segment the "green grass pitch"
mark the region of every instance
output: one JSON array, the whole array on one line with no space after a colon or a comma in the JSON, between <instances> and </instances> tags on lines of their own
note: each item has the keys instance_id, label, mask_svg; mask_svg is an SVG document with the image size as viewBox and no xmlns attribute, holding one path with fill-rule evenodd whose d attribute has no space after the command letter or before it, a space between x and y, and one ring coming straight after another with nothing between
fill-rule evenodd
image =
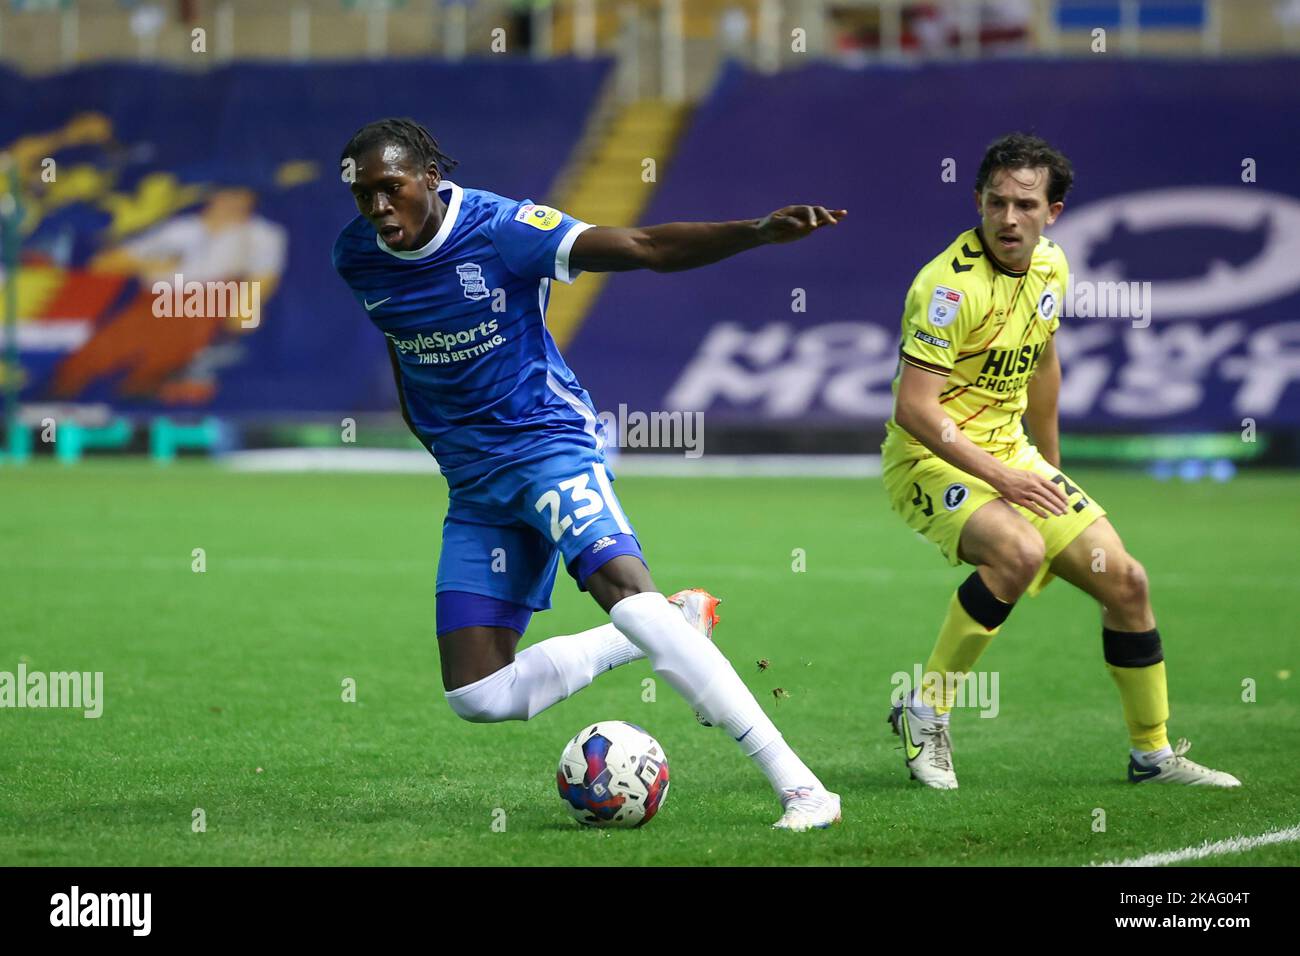
<instances>
[{"instance_id":1,"label":"green grass pitch","mask_svg":"<svg viewBox=\"0 0 1300 956\"><path fill-rule=\"evenodd\" d=\"M0 470L0 671L104 671L105 713L96 721L71 710L0 710L0 865L389 864L896 864L1075 865L1132 857L1300 824L1295 748L1300 671L1294 547L1300 508L1294 476L1262 473L1223 484L1163 484L1132 474L1075 472L1149 570L1169 667L1173 735L1193 739L1192 757L1240 776L1245 787L1232 792L1132 786L1125 781L1127 746L1117 694L1102 665L1099 617L1090 600L1060 582L1018 607L980 666L1000 674L1000 714L954 713L954 748L962 790L940 794L910 783L885 720L891 675L925 659L952 588L963 578L890 512L879 481L621 479L617 485L661 587L706 586L725 599L716 639L800 754L845 801L843 826L801 835L770 831L779 807L761 777L719 731L698 727L689 708L661 681L653 702L643 700L648 663L621 668L527 724L467 725L443 702L436 664L432 588L446 491L437 476L233 475L210 464L99 461L67 469L44 463ZM599 719L630 719L658 737L670 758L672 788L662 813L642 831L588 832L570 821L555 792L554 772L563 744L580 728ZM601 624L600 610L562 574L553 611L535 616L525 643ZM1297 865L1300 844L1289 843L1211 862ZM191 571L193 548L205 549L206 573ZM344 679L356 680L356 703L341 700ZM791 570L795 548L806 554L806 572ZM1244 679L1255 681L1255 702L1242 701ZM201 808L207 831L191 826Z\"/></svg>"}]
</instances>

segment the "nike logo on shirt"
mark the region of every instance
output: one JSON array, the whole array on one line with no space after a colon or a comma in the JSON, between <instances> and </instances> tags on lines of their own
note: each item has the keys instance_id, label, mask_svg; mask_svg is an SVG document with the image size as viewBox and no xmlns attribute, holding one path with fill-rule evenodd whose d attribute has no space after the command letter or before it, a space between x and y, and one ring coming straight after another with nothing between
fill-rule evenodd
<instances>
[{"instance_id":1,"label":"nike logo on shirt","mask_svg":"<svg viewBox=\"0 0 1300 956\"><path fill-rule=\"evenodd\" d=\"M371 311L391 299L393 297L389 296L372 304L367 300L363 299L363 303L367 311Z\"/></svg>"}]
</instances>

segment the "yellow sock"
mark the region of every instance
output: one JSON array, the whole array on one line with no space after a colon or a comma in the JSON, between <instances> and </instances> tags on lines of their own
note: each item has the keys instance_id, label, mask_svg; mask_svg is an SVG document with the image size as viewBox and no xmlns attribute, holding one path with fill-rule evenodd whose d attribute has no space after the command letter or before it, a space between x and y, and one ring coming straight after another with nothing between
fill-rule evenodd
<instances>
[{"instance_id":1,"label":"yellow sock","mask_svg":"<svg viewBox=\"0 0 1300 956\"><path fill-rule=\"evenodd\" d=\"M1114 631L1106 627L1103 631L1103 645L1108 670L1119 689L1125 719L1133 749L1143 751L1161 750L1169 745L1166 726L1169 715L1166 672L1158 630L1136 633Z\"/></svg>"},{"instance_id":2,"label":"yellow sock","mask_svg":"<svg viewBox=\"0 0 1300 956\"><path fill-rule=\"evenodd\" d=\"M940 714L950 711L954 705L956 685L971 669L997 633L1014 605L1000 601L989 591L977 572L973 572L952 597L936 643L925 666L921 697L922 703L931 706Z\"/></svg>"},{"instance_id":3,"label":"yellow sock","mask_svg":"<svg viewBox=\"0 0 1300 956\"><path fill-rule=\"evenodd\" d=\"M1169 745L1166 724L1169 716L1165 664L1161 662L1144 667L1119 667L1108 664L1107 668L1119 689L1126 723L1133 749L1144 751L1159 750Z\"/></svg>"}]
</instances>

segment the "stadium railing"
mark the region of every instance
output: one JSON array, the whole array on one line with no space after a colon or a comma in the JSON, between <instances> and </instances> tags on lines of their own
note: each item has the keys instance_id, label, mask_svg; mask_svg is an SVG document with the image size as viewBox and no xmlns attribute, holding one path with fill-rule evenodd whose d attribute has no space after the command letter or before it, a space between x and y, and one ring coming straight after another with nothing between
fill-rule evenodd
<instances>
[{"instance_id":1,"label":"stadium railing","mask_svg":"<svg viewBox=\"0 0 1300 956\"><path fill-rule=\"evenodd\" d=\"M1112 49L1125 54L1206 56L1300 52L1300 0L955 0L921 3L910 0L286 0L271 4L258 0L196 0L176 5L127 3L123 0L0 0L0 62L28 73L42 73L97 61L145 61L203 70L233 60L373 59L423 57L453 60L470 55L578 56L617 55L625 64L623 91L627 97L695 98L707 92L720 62L736 58L766 72L799 66L811 59L832 59L850 64L962 57L1087 54L1096 51L1100 29Z\"/></svg>"}]
</instances>

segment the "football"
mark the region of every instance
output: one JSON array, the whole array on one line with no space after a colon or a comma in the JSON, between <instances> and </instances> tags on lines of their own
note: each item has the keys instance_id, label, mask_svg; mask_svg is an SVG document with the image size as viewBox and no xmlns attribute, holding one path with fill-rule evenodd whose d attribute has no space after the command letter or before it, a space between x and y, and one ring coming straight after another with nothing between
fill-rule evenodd
<instances>
[{"instance_id":1,"label":"football","mask_svg":"<svg viewBox=\"0 0 1300 956\"><path fill-rule=\"evenodd\" d=\"M561 755L557 776L559 794L574 818L584 826L629 828L642 826L654 817L665 801L669 786L669 768L666 756L660 744L641 727L622 721L605 721L588 726L570 740Z\"/></svg>"}]
</instances>

